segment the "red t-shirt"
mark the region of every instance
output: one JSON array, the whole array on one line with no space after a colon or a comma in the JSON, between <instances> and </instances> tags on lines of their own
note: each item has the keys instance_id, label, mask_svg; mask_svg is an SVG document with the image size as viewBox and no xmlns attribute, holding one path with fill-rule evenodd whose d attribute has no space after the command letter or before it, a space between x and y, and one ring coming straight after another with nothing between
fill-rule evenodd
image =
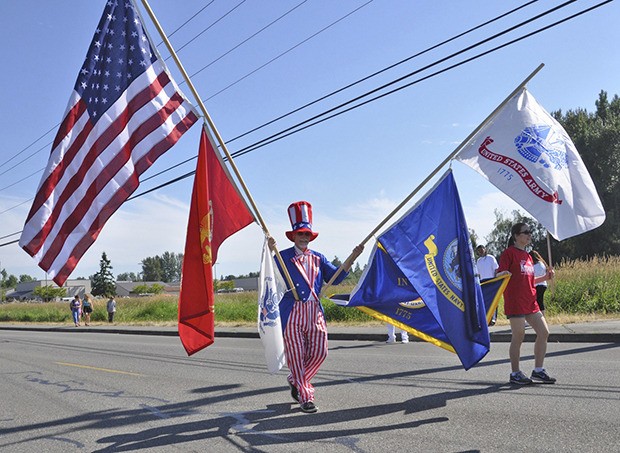
<instances>
[{"instance_id":1,"label":"red t-shirt","mask_svg":"<svg viewBox=\"0 0 620 453\"><path fill-rule=\"evenodd\" d=\"M510 246L504 251L500 257L498 272L505 271L509 271L512 275L504 293L504 309L506 315L525 315L534 313L540 311L536 298L536 292L534 282L534 272L533 261L529 253L514 246Z\"/></svg>"}]
</instances>

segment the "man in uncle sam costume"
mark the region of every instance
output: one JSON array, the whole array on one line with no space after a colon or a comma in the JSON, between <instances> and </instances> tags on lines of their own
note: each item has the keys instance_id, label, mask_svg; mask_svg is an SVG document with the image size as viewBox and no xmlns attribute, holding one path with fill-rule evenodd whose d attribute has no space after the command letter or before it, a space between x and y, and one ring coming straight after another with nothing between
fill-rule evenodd
<instances>
[{"instance_id":1,"label":"man in uncle sam costume","mask_svg":"<svg viewBox=\"0 0 620 453\"><path fill-rule=\"evenodd\" d=\"M291 390L291 395L295 401L299 402L303 412L312 413L318 410L314 403L314 388L310 382L327 356L328 350L327 341L328 337L323 308L319 298L323 284L330 281L339 269L321 254L308 248L310 242L317 238L318 233L312 230L312 208L309 202L300 201L291 204L288 209L288 215L293 229L286 232L287 238L294 242L294 246L280 252L298 296L299 300L295 300L292 291L287 291L279 305L287 363L290 373L287 379ZM352 254L342 266L342 271L332 283L338 284L347 276L352 264L363 250L363 246L357 245ZM275 250L275 241L270 237L270 247Z\"/></svg>"}]
</instances>

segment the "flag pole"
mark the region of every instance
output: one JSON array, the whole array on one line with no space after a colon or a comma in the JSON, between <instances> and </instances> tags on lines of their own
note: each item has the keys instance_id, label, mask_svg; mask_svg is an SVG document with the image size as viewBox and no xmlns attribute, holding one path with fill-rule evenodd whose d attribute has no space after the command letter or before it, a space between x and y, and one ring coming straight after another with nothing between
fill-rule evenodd
<instances>
[{"instance_id":1,"label":"flag pole","mask_svg":"<svg viewBox=\"0 0 620 453\"><path fill-rule=\"evenodd\" d=\"M549 269L553 268L553 264L551 246L551 236L548 230L547 232L547 239L546 237L548 256L548 263ZM555 284L554 283L554 279L552 279L550 284L551 286L551 292L553 298Z\"/></svg>"},{"instance_id":2,"label":"flag pole","mask_svg":"<svg viewBox=\"0 0 620 453\"><path fill-rule=\"evenodd\" d=\"M213 132L221 148L224 152L245 194L251 205L255 215L265 235L270 236L268 229L236 165L226 146L224 141L216 127L194 85L182 64L147 0L141 0L143 5L165 44L192 93L200 108L206 121ZM288 284L291 289L296 300L298 296L289 273L278 250L276 248L275 255L280 265Z\"/></svg>"},{"instance_id":3,"label":"flag pole","mask_svg":"<svg viewBox=\"0 0 620 453\"><path fill-rule=\"evenodd\" d=\"M407 197L382 221L364 238L360 245L364 245L399 211L435 176L443 167L455 157L458 153L490 120L494 118L497 114L515 95L519 93L536 74L545 66L542 62L538 67L523 80L482 122L479 126L472 131L455 149L452 153L441 162ZM328 288L342 271L342 265L336 273L325 286L321 294ZM351 259L351 254L347 259Z\"/></svg>"}]
</instances>

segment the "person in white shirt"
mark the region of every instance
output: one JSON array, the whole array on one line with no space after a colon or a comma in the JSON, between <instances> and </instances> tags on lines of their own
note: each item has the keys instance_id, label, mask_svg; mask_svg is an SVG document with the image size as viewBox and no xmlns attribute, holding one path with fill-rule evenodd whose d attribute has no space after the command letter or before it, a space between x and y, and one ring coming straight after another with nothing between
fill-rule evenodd
<instances>
[{"instance_id":1,"label":"person in white shirt","mask_svg":"<svg viewBox=\"0 0 620 453\"><path fill-rule=\"evenodd\" d=\"M498 263L494 256L487 254L486 246L482 245L476 246L476 251L479 257L476 262L479 277L481 282L494 278L496 274L498 267ZM493 326L496 322L497 316L497 309L496 309L490 322L489 325Z\"/></svg>"},{"instance_id":2,"label":"person in white shirt","mask_svg":"<svg viewBox=\"0 0 620 453\"><path fill-rule=\"evenodd\" d=\"M545 276L547 272L547 266L545 261L540 254L536 250L532 250L530 254L532 256L534 263L534 272L535 278ZM535 285L536 290L536 294L537 302L539 306L540 310L543 315L545 314L544 295L548 285L546 281L542 281Z\"/></svg>"}]
</instances>

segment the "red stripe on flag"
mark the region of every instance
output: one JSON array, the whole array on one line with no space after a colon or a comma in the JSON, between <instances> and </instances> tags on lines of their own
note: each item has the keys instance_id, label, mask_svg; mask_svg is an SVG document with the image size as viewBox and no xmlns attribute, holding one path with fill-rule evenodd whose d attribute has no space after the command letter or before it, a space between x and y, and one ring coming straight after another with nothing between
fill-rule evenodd
<instances>
[{"instance_id":1,"label":"red stripe on flag","mask_svg":"<svg viewBox=\"0 0 620 453\"><path fill-rule=\"evenodd\" d=\"M129 196L135 191L139 184L138 177L143 173L136 168L136 172L131 176L123 186L118 189L110 200L100 212L88 229L87 232L73 249L67 262L53 279L58 285L62 286L77 264L83 255L94 242L107 221L120 207ZM171 132L168 137L164 139L157 145L153 148L159 148L162 143L166 143L166 148L162 150L162 153L169 149L187 129L199 119L191 112ZM171 136L175 140L170 140ZM147 165L144 170L148 169Z\"/></svg>"},{"instance_id":2,"label":"red stripe on flag","mask_svg":"<svg viewBox=\"0 0 620 453\"><path fill-rule=\"evenodd\" d=\"M139 92L130 102L120 115L111 123L95 141L85 156L78 171L72 176L62 193L55 201L53 211L39 232L25 247L31 255L38 253L58 219L66 202L78 189L84 180L87 172L103 151L107 149L112 141L126 128L133 115L154 98L162 89L161 81L169 81L167 74L163 71L158 78L154 80L152 84ZM156 113L146 120L147 126L143 123L137 128L126 145L120 150L115 159L122 158L122 153L127 152L124 162L128 160L132 148L148 134L144 132L150 123L152 130L164 123L170 112L163 119ZM100 191L107 183L109 179L100 187ZM45 269L44 264L39 264ZM64 231L71 232L72 230Z\"/></svg>"},{"instance_id":3,"label":"red stripe on flag","mask_svg":"<svg viewBox=\"0 0 620 453\"><path fill-rule=\"evenodd\" d=\"M164 107L135 129L128 141L107 165L100 172L83 194L81 200L62 225L58 234L41 260L39 265L44 269L50 268L57 256L62 251L67 236L81 223L82 219L87 213L95 199L106 186L119 172L131 158L132 149L153 131L163 124L173 111ZM89 170L82 167L81 171L73 177L71 183L75 189L63 193L62 201L59 201L44 228L47 234L53 227L51 220L54 224L62 212L62 208L67 200L83 181L83 177L77 178ZM139 186L138 177L135 171L128 177L135 180L135 186L133 186L132 191ZM180 95L176 100L171 99L169 104L178 106L182 103L182 99ZM84 162L90 167L90 161L94 162L93 158ZM88 153L90 158L93 153ZM64 230L65 235L61 234Z\"/></svg>"},{"instance_id":4,"label":"red stripe on flag","mask_svg":"<svg viewBox=\"0 0 620 453\"><path fill-rule=\"evenodd\" d=\"M93 124L88 119L82 129L74 131L77 135L71 146L64 151L61 161L56 166L42 184L34 199L33 204L27 218L26 223L28 223L54 191L59 181L63 178L66 168L68 168L78 152L82 147L93 128ZM36 244L28 246L32 250L31 254L35 254L37 249ZM77 104L86 106L81 99ZM62 127L68 119L64 121Z\"/></svg>"},{"instance_id":5,"label":"red stripe on flag","mask_svg":"<svg viewBox=\"0 0 620 453\"><path fill-rule=\"evenodd\" d=\"M176 126L167 137L156 145L145 155L137 162L135 164L136 171L141 175L145 171L164 153L198 120L198 118L191 110L184 120L176 125Z\"/></svg>"}]
</instances>

